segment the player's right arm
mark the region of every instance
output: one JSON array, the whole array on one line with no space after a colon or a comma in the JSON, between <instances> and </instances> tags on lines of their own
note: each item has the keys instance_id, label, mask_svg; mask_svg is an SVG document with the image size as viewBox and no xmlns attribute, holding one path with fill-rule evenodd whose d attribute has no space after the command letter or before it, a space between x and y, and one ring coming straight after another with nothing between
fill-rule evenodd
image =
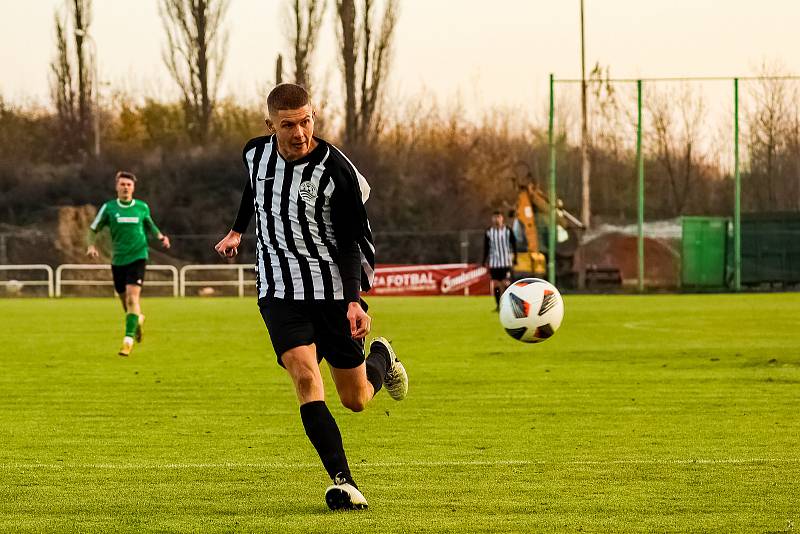
<instances>
[{"instance_id":1,"label":"player's right arm","mask_svg":"<svg viewBox=\"0 0 800 534\"><path fill-rule=\"evenodd\" d=\"M254 201L254 194L250 180L248 179L242 194L239 210L235 221L230 231L216 244L215 249L222 257L233 258L238 252L238 248L241 243L241 237L246 231L255 210ZM245 160L245 165L247 168L247 163Z\"/></svg>"},{"instance_id":2,"label":"player's right arm","mask_svg":"<svg viewBox=\"0 0 800 534\"><path fill-rule=\"evenodd\" d=\"M484 266L488 266L488 262L490 243L488 231L484 235L484 239L483 256L482 263Z\"/></svg>"},{"instance_id":3,"label":"player's right arm","mask_svg":"<svg viewBox=\"0 0 800 534\"><path fill-rule=\"evenodd\" d=\"M517 261L517 254L518 254L516 238L512 229L508 228L510 247L512 251L512 265L516 265Z\"/></svg>"},{"instance_id":4,"label":"player's right arm","mask_svg":"<svg viewBox=\"0 0 800 534\"><path fill-rule=\"evenodd\" d=\"M253 189L250 179L251 172L247 157L248 152L254 148L256 144L266 138L252 138L245 146L242 153L242 158L245 168L249 174L243 191L239 209L236 219L231 229L214 247L218 254L227 258L233 258L238 252L238 248L241 243L241 237L246 231L255 210Z\"/></svg>"},{"instance_id":5,"label":"player's right arm","mask_svg":"<svg viewBox=\"0 0 800 534\"><path fill-rule=\"evenodd\" d=\"M105 203L101 207L92 223L90 224L87 236L87 242L88 244L86 254L91 258L96 258L99 256L99 252L95 244L96 243L97 233L103 228L108 225L108 214Z\"/></svg>"}]
</instances>

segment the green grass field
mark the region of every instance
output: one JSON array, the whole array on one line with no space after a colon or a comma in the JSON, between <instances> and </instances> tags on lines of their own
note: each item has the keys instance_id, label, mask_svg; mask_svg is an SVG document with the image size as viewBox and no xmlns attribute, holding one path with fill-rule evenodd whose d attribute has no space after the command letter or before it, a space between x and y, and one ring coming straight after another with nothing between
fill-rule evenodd
<instances>
[{"instance_id":1,"label":"green grass field","mask_svg":"<svg viewBox=\"0 0 800 534\"><path fill-rule=\"evenodd\" d=\"M382 392L364 413L347 413L329 387L328 401L341 428L353 473L371 505L367 512L330 513L322 498L328 479L302 429L295 397L285 372L278 367L253 299L145 299L146 338L129 359L116 357L123 319L117 302L110 299L0 300L0 532L368 532L788 532L800 525L800 294L683 296L566 296L566 320L556 337L541 345L525 345L508 338L499 326L489 298L370 298L375 334L391 338L411 377L409 399L397 404Z\"/></svg>"}]
</instances>

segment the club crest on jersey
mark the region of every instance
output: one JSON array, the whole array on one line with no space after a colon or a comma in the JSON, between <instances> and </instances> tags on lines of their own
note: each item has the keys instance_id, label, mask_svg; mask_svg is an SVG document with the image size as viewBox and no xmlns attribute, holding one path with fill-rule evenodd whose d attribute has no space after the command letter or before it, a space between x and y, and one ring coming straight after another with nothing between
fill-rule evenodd
<instances>
[{"instance_id":1,"label":"club crest on jersey","mask_svg":"<svg viewBox=\"0 0 800 534\"><path fill-rule=\"evenodd\" d=\"M299 191L299 195L304 202L308 203L314 201L317 197L317 188L313 182L309 181L305 181L300 184Z\"/></svg>"}]
</instances>

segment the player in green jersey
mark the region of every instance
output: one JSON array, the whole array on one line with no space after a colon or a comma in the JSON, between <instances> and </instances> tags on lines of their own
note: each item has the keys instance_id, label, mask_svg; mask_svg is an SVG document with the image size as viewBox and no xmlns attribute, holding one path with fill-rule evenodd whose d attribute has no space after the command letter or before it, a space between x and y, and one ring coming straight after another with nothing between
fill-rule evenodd
<instances>
[{"instance_id":1,"label":"player in green jersey","mask_svg":"<svg viewBox=\"0 0 800 534\"><path fill-rule=\"evenodd\" d=\"M97 233L105 227L109 227L112 243L112 271L115 290L119 296L126 314L125 327L125 335L119 355L128 356L132 349L134 340L141 341L144 317L141 313L140 296L144 278L146 263L149 257L147 233L159 239L166 250L170 247L169 238L161 232L151 218L149 206L142 200L133 198L136 180L135 175L121 170L116 176L116 186L117 198L103 203L89 229L87 255L92 258L97 258L99 253L95 245Z\"/></svg>"}]
</instances>

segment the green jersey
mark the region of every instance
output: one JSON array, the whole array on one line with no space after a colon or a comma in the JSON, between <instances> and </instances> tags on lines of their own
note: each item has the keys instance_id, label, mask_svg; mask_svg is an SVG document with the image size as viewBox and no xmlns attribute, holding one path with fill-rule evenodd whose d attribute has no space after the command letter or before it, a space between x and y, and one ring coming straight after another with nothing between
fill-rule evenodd
<instances>
[{"instance_id":1,"label":"green jersey","mask_svg":"<svg viewBox=\"0 0 800 534\"><path fill-rule=\"evenodd\" d=\"M141 259L147 260L149 256L148 244L146 230L153 236L158 236L161 232L151 218L149 206L142 200L132 199L128 204L118 199L108 201L102 205L90 227L90 243L94 235L107 225L110 229L112 244L112 265L126 265Z\"/></svg>"}]
</instances>

